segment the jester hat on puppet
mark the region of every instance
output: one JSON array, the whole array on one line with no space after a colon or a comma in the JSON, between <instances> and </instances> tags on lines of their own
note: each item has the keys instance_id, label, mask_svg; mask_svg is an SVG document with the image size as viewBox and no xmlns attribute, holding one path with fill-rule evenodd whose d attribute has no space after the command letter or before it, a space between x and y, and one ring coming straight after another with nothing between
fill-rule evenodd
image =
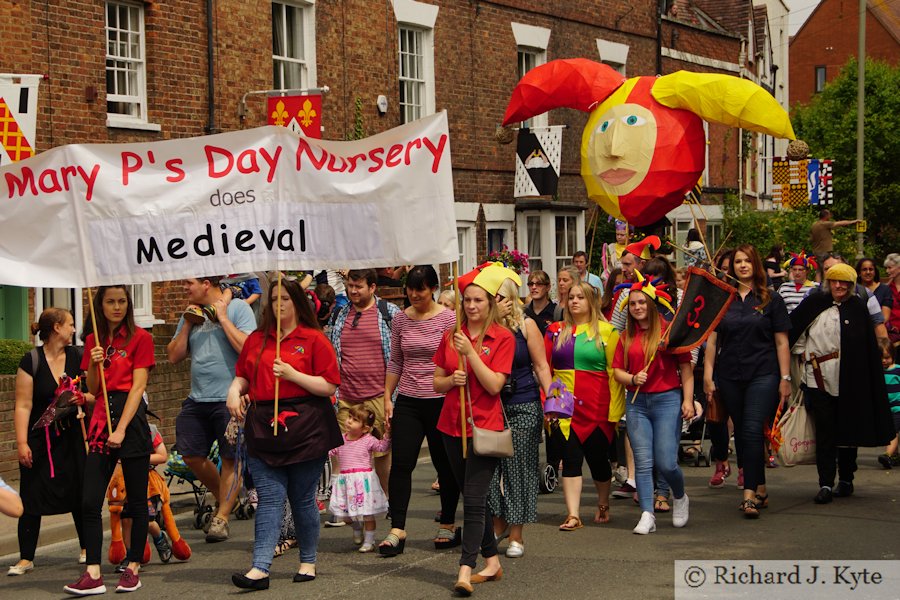
<instances>
[{"instance_id":1,"label":"jester hat on puppet","mask_svg":"<svg viewBox=\"0 0 900 600\"><path fill-rule=\"evenodd\" d=\"M630 288L630 293L637 291L642 291L655 302L669 310L672 313L676 312L671 305L672 297L664 289L668 285L663 283L655 287L649 278L645 278L638 270L634 270L636 282L632 284L625 284L620 287L626 287ZM623 295L619 308L624 310L630 296Z\"/></svg>"},{"instance_id":2,"label":"jester hat on puppet","mask_svg":"<svg viewBox=\"0 0 900 600\"><path fill-rule=\"evenodd\" d=\"M544 414L557 418L571 418L574 412L575 398L562 381L557 378L551 383L547 397L544 406Z\"/></svg>"},{"instance_id":3,"label":"jester hat on puppet","mask_svg":"<svg viewBox=\"0 0 900 600\"><path fill-rule=\"evenodd\" d=\"M783 265L784 268L789 268L795 266L800 266L804 267L808 270L814 270L818 268L815 258L806 254L802 249L799 254L791 252L790 257Z\"/></svg>"},{"instance_id":4,"label":"jester hat on puppet","mask_svg":"<svg viewBox=\"0 0 900 600\"><path fill-rule=\"evenodd\" d=\"M504 125L524 120L554 108L567 107L591 113L582 137L581 172L589 197L611 215L636 226L651 225L682 203L685 196L699 180L705 165L706 140L702 120L790 139L795 137L787 113L767 91L750 81L727 75L681 71L659 77L644 76L627 79L607 65L584 59L555 60L530 70L514 89L503 120Z\"/></svg>"},{"instance_id":5,"label":"jester hat on puppet","mask_svg":"<svg viewBox=\"0 0 900 600\"><path fill-rule=\"evenodd\" d=\"M496 295L499 288L505 279L511 279L519 286L521 286L521 279L516 272L506 267L500 262L485 262L474 269L458 278L458 283L461 294L468 285L473 283L484 289L493 296Z\"/></svg>"},{"instance_id":6,"label":"jester hat on puppet","mask_svg":"<svg viewBox=\"0 0 900 600\"><path fill-rule=\"evenodd\" d=\"M643 260L647 260L651 258L650 249L657 250L661 247L661 241L658 236L651 235L632 243L625 247L625 252L632 254Z\"/></svg>"}]
</instances>

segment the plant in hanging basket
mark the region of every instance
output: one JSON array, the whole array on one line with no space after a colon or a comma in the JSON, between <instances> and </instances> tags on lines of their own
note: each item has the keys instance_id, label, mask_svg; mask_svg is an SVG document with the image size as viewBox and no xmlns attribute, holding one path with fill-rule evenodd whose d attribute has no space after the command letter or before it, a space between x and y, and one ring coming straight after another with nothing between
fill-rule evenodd
<instances>
[{"instance_id":1,"label":"plant in hanging basket","mask_svg":"<svg viewBox=\"0 0 900 600\"><path fill-rule=\"evenodd\" d=\"M494 262L501 262L508 268L521 275L528 273L528 262L529 258L527 254L514 249L509 249L507 245L503 245L502 249L498 251L496 250L492 252L488 255L488 260Z\"/></svg>"}]
</instances>

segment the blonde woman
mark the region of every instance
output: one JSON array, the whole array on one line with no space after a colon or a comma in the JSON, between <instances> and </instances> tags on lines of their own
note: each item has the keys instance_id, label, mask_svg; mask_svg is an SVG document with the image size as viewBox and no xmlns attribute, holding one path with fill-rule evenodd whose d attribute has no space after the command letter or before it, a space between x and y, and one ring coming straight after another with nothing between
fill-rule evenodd
<instances>
[{"instance_id":1,"label":"blonde woman","mask_svg":"<svg viewBox=\"0 0 900 600\"><path fill-rule=\"evenodd\" d=\"M560 419L551 424L553 437L563 444L563 489L568 515L558 529L562 531L572 531L583 527L579 513L582 488L581 464L587 459L598 496L598 503L594 518L595 524L609 523L609 499L611 472L608 456L608 448L614 438L616 424L624 413L624 398L621 386L612 378L612 362L619 335L598 311L595 290L587 283L576 283L569 289L564 321L552 324L548 329L545 339L545 347L553 378L560 380L576 398L572 419Z\"/></svg>"},{"instance_id":2,"label":"blonde woman","mask_svg":"<svg viewBox=\"0 0 900 600\"><path fill-rule=\"evenodd\" d=\"M499 460L500 464L493 477L488 499L496 536L503 537L508 530L509 544L506 551L506 557L517 558L524 555L523 527L525 523L532 523L537 521L538 468L538 447L540 443L543 418L539 387L535 379L536 374L545 392L550 386L550 372L539 327L533 319L525 316L519 296L519 286L511 279L504 279L495 297L500 317L500 323L515 336L515 351L509 383L500 395L513 433L514 457Z\"/></svg>"},{"instance_id":3,"label":"blonde woman","mask_svg":"<svg viewBox=\"0 0 900 600\"><path fill-rule=\"evenodd\" d=\"M575 285L581 283L580 275L577 269L571 264L560 269L557 275L557 305L554 311L553 321L562 321L564 316L564 310L567 306L569 290Z\"/></svg>"}]
</instances>

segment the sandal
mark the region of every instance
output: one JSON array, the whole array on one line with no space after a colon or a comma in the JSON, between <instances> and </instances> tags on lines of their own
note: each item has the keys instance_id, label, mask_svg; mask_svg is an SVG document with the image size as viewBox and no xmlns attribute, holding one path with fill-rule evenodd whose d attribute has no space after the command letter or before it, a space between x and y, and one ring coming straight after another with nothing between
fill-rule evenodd
<instances>
[{"instance_id":1,"label":"sandal","mask_svg":"<svg viewBox=\"0 0 900 600\"><path fill-rule=\"evenodd\" d=\"M668 497L660 495L658 495L655 500L654 507L654 513L667 513L671 510Z\"/></svg>"},{"instance_id":2,"label":"sandal","mask_svg":"<svg viewBox=\"0 0 900 600\"><path fill-rule=\"evenodd\" d=\"M563 523L559 527L559 531L573 531L582 528L583 524L581 520L578 516L569 515Z\"/></svg>"},{"instance_id":3,"label":"sandal","mask_svg":"<svg viewBox=\"0 0 900 600\"><path fill-rule=\"evenodd\" d=\"M743 512L744 516L751 519L755 519L759 517L759 507L754 501L749 499L745 499L739 506L739 510Z\"/></svg>"},{"instance_id":4,"label":"sandal","mask_svg":"<svg viewBox=\"0 0 900 600\"><path fill-rule=\"evenodd\" d=\"M596 524L606 524L610 522L609 509L609 505L598 504L596 513L593 522Z\"/></svg>"},{"instance_id":5,"label":"sandal","mask_svg":"<svg viewBox=\"0 0 900 600\"><path fill-rule=\"evenodd\" d=\"M283 540L276 545L274 553L274 557L279 557L283 555L287 550L297 547L297 540Z\"/></svg>"},{"instance_id":6,"label":"sandal","mask_svg":"<svg viewBox=\"0 0 900 600\"><path fill-rule=\"evenodd\" d=\"M769 503L768 501L769 497L768 493L763 496L757 494L755 503L758 509L763 509L768 508Z\"/></svg>"},{"instance_id":7,"label":"sandal","mask_svg":"<svg viewBox=\"0 0 900 600\"><path fill-rule=\"evenodd\" d=\"M438 530L437 534L433 540L435 549L440 550L452 548L461 545L461 527L455 527L452 529L442 526Z\"/></svg>"},{"instance_id":8,"label":"sandal","mask_svg":"<svg viewBox=\"0 0 900 600\"><path fill-rule=\"evenodd\" d=\"M393 557L403 553L405 545L406 538L399 538L399 536L391 532L385 538L378 547L378 551L380 555L388 557Z\"/></svg>"},{"instance_id":9,"label":"sandal","mask_svg":"<svg viewBox=\"0 0 900 600\"><path fill-rule=\"evenodd\" d=\"M435 492L435 493L439 493L440 491L440 487L439 480L437 480L431 484L431 490Z\"/></svg>"}]
</instances>

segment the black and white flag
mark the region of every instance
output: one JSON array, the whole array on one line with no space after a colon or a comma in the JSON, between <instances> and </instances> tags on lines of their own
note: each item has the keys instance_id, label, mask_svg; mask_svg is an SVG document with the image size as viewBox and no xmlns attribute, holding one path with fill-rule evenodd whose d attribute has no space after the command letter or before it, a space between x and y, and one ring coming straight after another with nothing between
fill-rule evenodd
<instances>
[{"instance_id":1,"label":"black and white flag","mask_svg":"<svg viewBox=\"0 0 900 600\"><path fill-rule=\"evenodd\" d=\"M518 133L515 184L515 197L551 196L556 194L558 185L561 155L562 126L535 129L522 128Z\"/></svg>"}]
</instances>

